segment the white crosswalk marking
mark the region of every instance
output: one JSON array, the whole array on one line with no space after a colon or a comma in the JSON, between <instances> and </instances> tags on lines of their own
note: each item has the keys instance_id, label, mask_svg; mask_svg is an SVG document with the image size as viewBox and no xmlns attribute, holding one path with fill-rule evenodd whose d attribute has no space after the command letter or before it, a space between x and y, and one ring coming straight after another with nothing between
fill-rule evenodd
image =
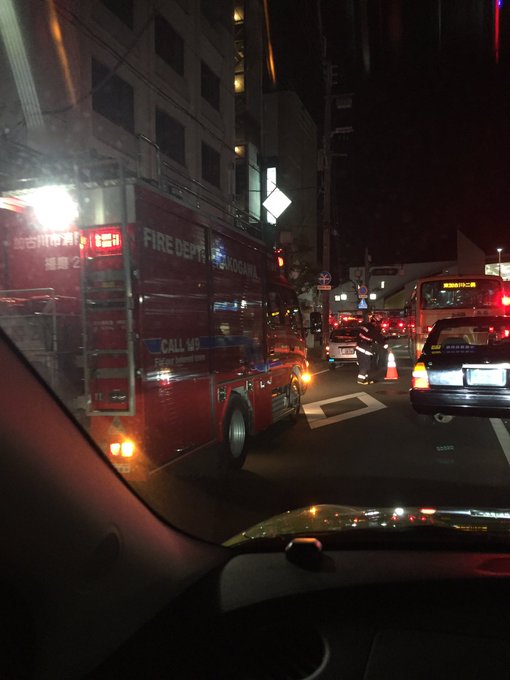
<instances>
[{"instance_id":1,"label":"white crosswalk marking","mask_svg":"<svg viewBox=\"0 0 510 680\"><path fill-rule=\"evenodd\" d=\"M501 419L491 418L490 421L493 428L500 444L504 454L509 464L510 464L510 434L507 429L505 425Z\"/></svg>"},{"instance_id":2,"label":"white crosswalk marking","mask_svg":"<svg viewBox=\"0 0 510 680\"><path fill-rule=\"evenodd\" d=\"M311 429L314 429L371 413L386 408L386 405L364 392L359 392L305 404L302 405L302 409L307 417L308 423ZM328 417L324 412L322 407L326 405L348 399L357 399L365 404L365 408L358 409L337 415Z\"/></svg>"}]
</instances>

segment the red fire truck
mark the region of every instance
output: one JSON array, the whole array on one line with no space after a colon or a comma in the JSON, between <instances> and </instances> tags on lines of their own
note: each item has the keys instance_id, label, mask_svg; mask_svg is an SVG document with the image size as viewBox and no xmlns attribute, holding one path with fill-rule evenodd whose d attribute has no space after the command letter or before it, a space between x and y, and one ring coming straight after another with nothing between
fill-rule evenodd
<instances>
[{"instance_id":1,"label":"red fire truck","mask_svg":"<svg viewBox=\"0 0 510 680\"><path fill-rule=\"evenodd\" d=\"M119 471L136 480L188 453L220 442L233 468L244 463L246 437L284 418L296 418L309 375L301 317L296 294L283 275L277 259L260 240L186 206L173 196L135 178L66 186L79 208L78 224L65 228L40 228L28 189L0 199L0 237L3 249L0 271L0 323L85 425Z\"/></svg>"}]
</instances>

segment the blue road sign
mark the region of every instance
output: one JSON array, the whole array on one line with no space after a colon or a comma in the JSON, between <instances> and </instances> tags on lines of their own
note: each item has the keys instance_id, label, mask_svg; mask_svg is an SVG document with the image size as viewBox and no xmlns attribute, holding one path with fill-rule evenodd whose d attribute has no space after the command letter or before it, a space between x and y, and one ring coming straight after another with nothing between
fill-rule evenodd
<instances>
[{"instance_id":1,"label":"blue road sign","mask_svg":"<svg viewBox=\"0 0 510 680\"><path fill-rule=\"evenodd\" d=\"M318 276L318 283L321 285L329 285L331 282L332 277L330 272L326 271L322 271Z\"/></svg>"}]
</instances>

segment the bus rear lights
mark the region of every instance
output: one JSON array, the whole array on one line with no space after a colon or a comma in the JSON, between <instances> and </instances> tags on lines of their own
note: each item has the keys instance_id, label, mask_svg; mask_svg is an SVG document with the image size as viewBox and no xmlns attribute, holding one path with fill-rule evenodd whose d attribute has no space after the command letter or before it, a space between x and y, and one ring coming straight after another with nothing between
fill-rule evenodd
<instances>
[{"instance_id":1,"label":"bus rear lights","mask_svg":"<svg viewBox=\"0 0 510 680\"><path fill-rule=\"evenodd\" d=\"M110 444L110 451L111 455L116 457L120 455L121 457L126 458L130 458L134 456L135 450L135 443L129 440L126 440L122 442L114 442Z\"/></svg>"},{"instance_id":2,"label":"bus rear lights","mask_svg":"<svg viewBox=\"0 0 510 680\"><path fill-rule=\"evenodd\" d=\"M427 370L425 364L422 362L418 362L415 366L412 375L412 389L418 389L425 390L430 388Z\"/></svg>"}]
</instances>

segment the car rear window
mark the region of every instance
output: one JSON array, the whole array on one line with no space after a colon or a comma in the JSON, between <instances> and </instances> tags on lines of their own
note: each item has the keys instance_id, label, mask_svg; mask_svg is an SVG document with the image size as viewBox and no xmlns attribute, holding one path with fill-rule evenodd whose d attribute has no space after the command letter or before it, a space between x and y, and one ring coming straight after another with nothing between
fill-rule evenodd
<instances>
[{"instance_id":1,"label":"car rear window","mask_svg":"<svg viewBox=\"0 0 510 680\"><path fill-rule=\"evenodd\" d=\"M434 353L462 353L474 351L480 348L495 347L508 349L510 359L510 318L508 321L488 322L479 321L463 325L453 324L437 325L432 331L426 343L426 351Z\"/></svg>"},{"instance_id":2,"label":"car rear window","mask_svg":"<svg viewBox=\"0 0 510 680\"><path fill-rule=\"evenodd\" d=\"M339 329L331 332L330 340L335 342L339 342L352 340L357 338L359 331L359 327L354 327L350 328Z\"/></svg>"}]
</instances>

